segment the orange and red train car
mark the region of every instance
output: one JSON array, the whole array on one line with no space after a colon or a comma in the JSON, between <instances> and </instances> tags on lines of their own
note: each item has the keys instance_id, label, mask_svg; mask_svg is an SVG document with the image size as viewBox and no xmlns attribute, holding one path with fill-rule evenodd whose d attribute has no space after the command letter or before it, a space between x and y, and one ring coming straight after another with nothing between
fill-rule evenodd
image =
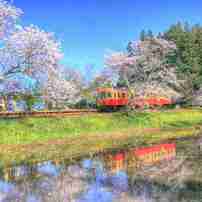
<instances>
[{"instance_id":1,"label":"orange and red train car","mask_svg":"<svg viewBox=\"0 0 202 202\"><path fill-rule=\"evenodd\" d=\"M137 98L133 99L131 103L134 107L141 108L146 107L144 106L151 107L160 107L168 105L171 105L172 104L172 100L168 98L162 97L149 97L145 98Z\"/></svg>"},{"instance_id":2,"label":"orange and red train car","mask_svg":"<svg viewBox=\"0 0 202 202\"><path fill-rule=\"evenodd\" d=\"M145 106L150 107L156 107L156 106L160 107L173 104L172 103L172 100L168 98L164 97L156 97L158 96L152 97L140 97L130 98L128 91L129 90L124 89L108 88L98 88L97 91L97 105L103 107L109 107L107 108L114 107L120 107L129 105L138 108L144 108Z\"/></svg>"},{"instance_id":3,"label":"orange and red train car","mask_svg":"<svg viewBox=\"0 0 202 202\"><path fill-rule=\"evenodd\" d=\"M129 101L128 91L126 90L121 89L107 88L98 88L97 91L97 105L102 106L108 107L112 107L127 106Z\"/></svg>"}]
</instances>

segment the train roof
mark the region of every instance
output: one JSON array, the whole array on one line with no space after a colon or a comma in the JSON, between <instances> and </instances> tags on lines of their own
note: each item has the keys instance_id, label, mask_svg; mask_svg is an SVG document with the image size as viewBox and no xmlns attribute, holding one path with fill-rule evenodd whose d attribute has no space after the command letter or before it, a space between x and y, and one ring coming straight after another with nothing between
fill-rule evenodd
<instances>
[{"instance_id":1,"label":"train roof","mask_svg":"<svg viewBox=\"0 0 202 202\"><path fill-rule=\"evenodd\" d=\"M124 92L128 90L124 88L120 88L108 87L101 87L96 89L98 93L99 92L107 92L120 91L124 91Z\"/></svg>"}]
</instances>

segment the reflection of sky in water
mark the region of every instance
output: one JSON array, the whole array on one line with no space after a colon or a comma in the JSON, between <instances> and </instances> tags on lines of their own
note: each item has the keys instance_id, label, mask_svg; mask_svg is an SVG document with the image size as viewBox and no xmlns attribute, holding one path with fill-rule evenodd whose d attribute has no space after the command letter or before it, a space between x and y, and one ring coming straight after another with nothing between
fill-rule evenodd
<instances>
[{"instance_id":1,"label":"reflection of sky in water","mask_svg":"<svg viewBox=\"0 0 202 202\"><path fill-rule=\"evenodd\" d=\"M113 199L117 198L120 193L128 191L128 178L125 172L119 172L113 176L109 177L106 173L102 172L96 172L95 178L95 182L92 183L89 187L87 192L83 194L82 198L77 201L82 202L93 202L97 201L102 202L109 202L113 201Z\"/></svg>"},{"instance_id":2,"label":"reflection of sky in water","mask_svg":"<svg viewBox=\"0 0 202 202\"><path fill-rule=\"evenodd\" d=\"M79 202L97 202L95 201L100 202L112 202L113 197L112 193L106 190L102 187L99 185L95 183L96 184L92 184L89 188L87 192L87 193L84 194L82 198L77 201Z\"/></svg>"},{"instance_id":3,"label":"reflection of sky in water","mask_svg":"<svg viewBox=\"0 0 202 202\"><path fill-rule=\"evenodd\" d=\"M5 182L1 180L0 183L0 201L3 202L9 202L13 200L11 199L19 199L19 196L21 194L16 191L16 186L13 184L9 182Z\"/></svg>"},{"instance_id":4,"label":"reflection of sky in water","mask_svg":"<svg viewBox=\"0 0 202 202\"><path fill-rule=\"evenodd\" d=\"M111 180L111 183L115 190L121 192L125 192L127 191L129 187L128 186L128 177L126 173L122 171L117 172L115 175L112 176L110 182Z\"/></svg>"},{"instance_id":5,"label":"reflection of sky in water","mask_svg":"<svg viewBox=\"0 0 202 202\"><path fill-rule=\"evenodd\" d=\"M47 162L43 164L39 166L38 166L37 170L38 172L46 175L57 176L59 173L59 169L54 165L50 162Z\"/></svg>"},{"instance_id":6,"label":"reflection of sky in water","mask_svg":"<svg viewBox=\"0 0 202 202\"><path fill-rule=\"evenodd\" d=\"M102 202L110 202L117 197L119 197L117 195L123 192L127 192L128 188L128 177L126 173L122 171L118 172L115 174L111 176L107 175L104 168L102 163L99 161L94 161L87 159L86 159L82 161L82 164L83 168L88 169L93 169L93 174L95 175L95 179L93 183L88 187L88 191L85 193L83 195L78 201L79 202L93 202L97 201Z\"/></svg>"},{"instance_id":7,"label":"reflection of sky in water","mask_svg":"<svg viewBox=\"0 0 202 202\"><path fill-rule=\"evenodd\" d=\"M27 202L43 202L35 196L30 194L30 195L27 196L26 201Z\"/></svg>"},{"instance_id":8,"label":"reflection of sky in water","mask_svg":"<svg viewBox=\"0 0 202 202\"><path fill-rule=\"evenodd\" d=\"M88 169L92 168L92 160L88 159L84 159L81 163L83 168Z\"/></svg>"},{"instance_id":9,"label":"reflection of sky in water","mask_svg":"<svg viewBox=\"0 0 202 202\"><path fill-rule=\"evenodd\" d=\"M8 182L5 182L1 180L0 183L0 192L3 193L8 193L13 191L15 187L14 185Z\"/></svg>"}]
</instances>

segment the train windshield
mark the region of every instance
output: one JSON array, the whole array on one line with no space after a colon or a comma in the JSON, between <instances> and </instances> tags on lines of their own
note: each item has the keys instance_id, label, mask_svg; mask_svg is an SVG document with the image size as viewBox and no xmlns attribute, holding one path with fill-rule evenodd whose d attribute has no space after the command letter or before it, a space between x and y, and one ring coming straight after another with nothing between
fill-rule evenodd
<instances>
[{"instance_id":1,"label":"train windshield","mask_svg":"<svg viewBox=\"0 0 202 202\"><path fill-rule=\"evenodd\" d=\"M98 99L102 99L111 98L112 96L111 92L102 92L98 94L97 97Z\"/></svg>"}]
</instances>

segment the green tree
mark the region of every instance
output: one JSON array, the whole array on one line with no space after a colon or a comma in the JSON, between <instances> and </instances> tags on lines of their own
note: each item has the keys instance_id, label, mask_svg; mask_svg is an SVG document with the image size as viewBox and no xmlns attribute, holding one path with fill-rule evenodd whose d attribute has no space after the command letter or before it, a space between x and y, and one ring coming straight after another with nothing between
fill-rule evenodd
<instances>
[{"instance_id":1,"label":"green tree","mask_svg":"<svg viewBox=\"0 0 202 202\"><path fill-rule=\"evenodd\" d=\"M187 74L192 78L193 86L195 89L199 88L202 84L202 78L201 80L202 74L202 27L198 24L191 27L188 23L183 24L179 22L175 25L172 25L169 29L165 34L166 38L175 42L178 50L178 61L180 61L181 62L177 64L178 66L179 73L183 74Z\"/></svg>"},{"instance_id":2,"label":"green tree","mask_svg":"<svg viewBox=\"0 0 202 202\"><path fill-rule=\"evenodd\" d=\"M145 30L142 30L140 34L140 40L143 41L146 39L146 34Z\"/></svg>"}]
</instances>

